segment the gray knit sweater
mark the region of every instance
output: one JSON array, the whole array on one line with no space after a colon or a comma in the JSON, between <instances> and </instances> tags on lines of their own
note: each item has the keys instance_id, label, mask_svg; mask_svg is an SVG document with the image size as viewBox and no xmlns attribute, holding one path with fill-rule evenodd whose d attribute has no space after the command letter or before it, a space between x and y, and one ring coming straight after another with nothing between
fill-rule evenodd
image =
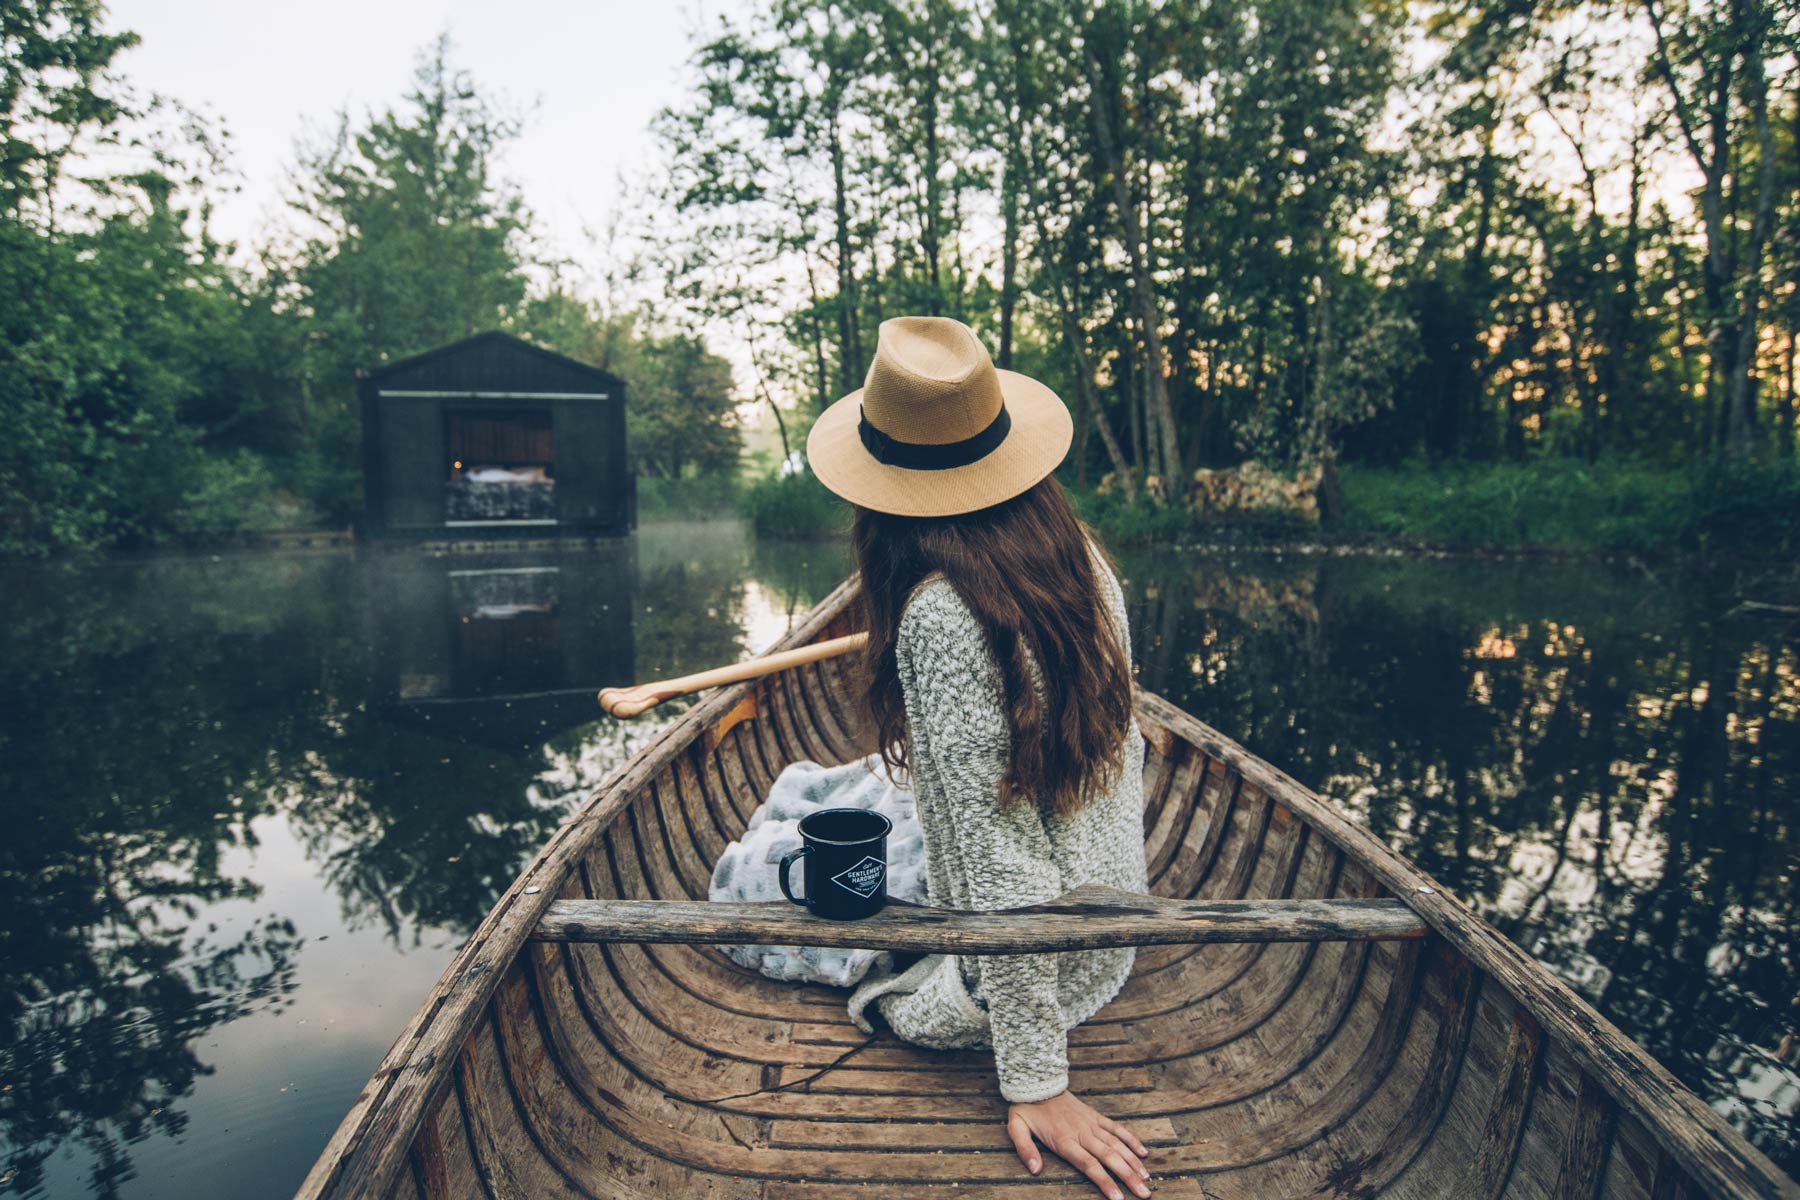
<instances>
[{"instance_id":1,"label":"gray knit sweater","mask_svg":"<svg viewBox=\"0 0 1800 1200\"><path fill-rule=\"evenodd\" d=\"M1005 909L1053 899L1084 883L1099 882L1138 892L1147 890L1142 821L1143 740L1134 720L1125 734L1123 767L1113 787L1070 816L1045 815L1029 804L1000 809L999 787L1008 764L1010 736L999 670L979 620L948 581L936 575L918 587L903 611L896 641L909 741L909 767L926 846L929 899L934 905L973 910ZM1124 949L998 956L929 955L898 975L879 968L850 995L849 1011L861 1029L873 1030L863 1011L872 1001L900 1039L929 1047L992 1047L1002 1096L1012 1103L1047 1099L1068 1087L1066 1030L1086 1020L1118 993L1132 969L1135 951ZM1120 584L1096 555L1107 611L1129 655L1129 635ZM1029 661L1034 687L1045 686L1035 661Z\"/></svg>"}]
</instances>

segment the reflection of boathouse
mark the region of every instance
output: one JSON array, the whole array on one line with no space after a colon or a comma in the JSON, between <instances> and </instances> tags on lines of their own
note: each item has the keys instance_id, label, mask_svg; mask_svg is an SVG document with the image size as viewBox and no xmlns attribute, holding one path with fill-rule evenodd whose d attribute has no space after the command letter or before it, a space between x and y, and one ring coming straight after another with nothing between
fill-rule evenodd
<instances>
[{"instance_id":1,"label":"reflection of boathouse","mask_svg":"<svg viewBox=\"0 0 1800 1200\"><path fill-rule=\"evenodd\" d=\"M519 746L539 743L558 731L600 717L595 695L601 687L631 683L634 654L630 581L635 577L635 543L627 541L578 554L562 555L551 549L437 556L408 551L375 554L368 560L371 631L376 653L377 701L385 712L448 737Z\"/></svg>"},{"instance_id":2,"label":"reflection of boathouse","mask_svg":"<svg viewBox=\"0 0 1800 1200\"><path fill-rule=\"evenodd\" d=\"M634 526L634 491L626 458L625 383L616 376L504 334L490 331L371 371L359 383L364 445L365 533L370 536L442 536L619 535Z\"/></svg>"}]
</instances>

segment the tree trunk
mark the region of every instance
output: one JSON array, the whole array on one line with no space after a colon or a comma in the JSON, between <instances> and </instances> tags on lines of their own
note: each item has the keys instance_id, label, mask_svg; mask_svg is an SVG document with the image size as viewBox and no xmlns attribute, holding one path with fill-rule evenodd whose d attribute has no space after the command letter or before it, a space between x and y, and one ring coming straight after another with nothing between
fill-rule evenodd
<instances>
[{"instance_id":1,"label":"tree trunk","mask_svg":"<svg viewBox=\"0 0 1800 1200\"><path fill-rule=\"evenodd\" d=\"M1073 365L1079 405L1091 416L1093 426L1099 433L1116 479L1128 501L1136 496L1136 480L1104 410L1100 404L1093 380L1093 370L1085 348L1084 332L1068 307L1062 306L1063 326Z\"/></svg>"},{"instance_id":2,"label":"tree trunk","mask_svg":"<svg viewBox=\"0 0 1800 1200\"><path fill-rule=\"evenodd\" d=\"M1727 393L1727 450L1736 458L1747 458L1756 450L1756 355L1759 313L1762 288L1762 261L1772 219L1776 186L1774 145L1768 109L1761 41L1745 49L1744 59L1757 135L1759 164L1756 208L1746 253L1742 303L1731 377Z\"/></svg>"},{"instance_id":3,"label":"tree trunk","mask_svg":"<svg viewBox=\"0 0 1800 1200\"><path fill-rule=\"evenodd\" d=\"M1495 140L1497 124L1491 122L1484 131L1483 149L1476 173L1480 197L1475 234L1468 253L1460 334L1463 351L1451 401L1452 421L1445 449L1453 456L1466 452L1472 435L1480 436L1483 444L1476 447L1484 456L1490 451L1484 430L1492 428L1483 419L1483 385L1479 333L1490 312L1487 254L1492 235L1495 196Z\"/></svg>"},{"instance_id":4,"label":"tree trunk","mask_svg":"<svg viewBox=\"0 0 1800 1200\"><path fill-rule=\"evenodd\" d=\"M1078 405L1084 414L1091 414L1094 427L1100 434L1115 476L1127 499L1136 499L1136 479L1097 395L1092 365L1086 347L1086 335L1079 321L1073 287L1064 273L1067 266L1046 262L1045 267L1056 303L1065 344L1068 348L1074 373ZM1045 212L1041 206L1036 208L1036 219L1041 253L1047 255L1054 244ZM1085 452L1078 460L1078 478L1085 483ZM1084 453L1086 428L1082 426Z\"/></svg>"},{"instance_id":5,"label":"tree trunk","mask_svg":"<svg viewBox=\"0 0 1800 1200\"><path fill-rule=\"evenodd\" d=\"M847 393L861 385L865 371L862 355L854 257L849 227L845 164L837 104L834 97L828 117L829 149L833 175L833 204L838 282L837 308L840 349L840 391Z\"/></svg>"},{"instance_id":6,"label":"tree trunk","mask_svg":"<svg viewBox=\"0 0 1800 1200\"><path fill-rule=\"evenodd\" d=\"M812 301L810 312L810 323L815 363L816 385L816 402L818 410L822 412L831 402L824 345L824 334L819 312L820 300L817 284L812 269L810 256L807 261L807 278Z\"/></svg>"},{"instance_id":7,"label":"tree trunk","mask_svg":"<svg viewBox=\"0 0 1800 1200\"><path fill-rule=\"evenodd\" d=\"M929 316L941 316L942 306L941 259L942 240L939 168L939 104L940 82L932 28L928 23L923 33L927 47L925 59L927 74L924 96L922 100L925 150L924 158L925 212L923 236L930 287L928 297Z\"/></svg>"},{"instance_id":8,"label":"tree trunk","mask_svg":"<svg viewBox=\"0 0 1800 1200\"><path fill-rule=\"evenodd\" d=\"M767 385L766 376L761 366L754 339L748 342L748 349L753 369L756 375L758 389L768 405L777 424L783 452L781 466L777 469L777 474L786 469L791 459L792 453L788 432L782 413Z\"/></svg>"},{"instance_id":9,"label":"tree trunk","mask_svg":"<svg viewBox=\"0 0 1800 1200\"><path fill-rule=\"evenodd\" d=\"M1000 303L999 368L1012 369L1015 311L1018 295L1018 244L1020 233L1019 203L1023 133L1020 97L1023 91L1023 52L1016 19L1007 21L1008 83L1009 91L1004 100L1006 135L1000 192L1003 226L1002 271Z\"/></svg>"},{"instance_id":10,"label":"tree trunk","mask_svg":"<svg viewBox=\"0 0 1800 1200\"><path fill-rule=\"evenodd\" d=\"M1735 456L1746 456L1754 450L1755 398L1753 383L1757 312L1761 290L1761 261L1769 227L1763 211L1772 201L1773 154L1770 145L1763 54L1767 13L1749 11L1753 0L1732 0L1724 38L1707 31L1705 42L1713 58L1705 109L1707 143L1703 144L1694 111L1677 78L1657 0L1642 0L1656 39L1653 60L1670 95L1683 141L1703 177L1701 211L1707 249L1702 276L1707 312L1707 343L1711 358L1706 399L1709 437L1717 438L1715 445ZM1749 78L1750 102L1757 129L1761 175L1751 232L1744 247L1746 265L1739 298L1728 295L1739 283L1730 255L1732 223L1724 208L1726 175L1736 180L1730 114L1735 68L1740 59ZM1743 188L1732 187L1733 202Z\"/></svg>"},{"instance_id":11,"label":"tree trunk","mask_svg":"<svg viewBox=\"0 0 1800 1200\"><path fill-rule=\"evenodd\" d=\"M1135 203L1130 193L1129 178L1110 114L1115 90L1110 86L1094 45L1093 29L1089 28L1082 44L1091 95L1090 116L1103 169L1110 178L1114 202L1123 224L1131 274L1134 309L1143 343L1142 361L1143 387L1150 436L1156 443L1156 457L1163 463L1180 464L1179 442L1166 386L1166 369L1153 286L1146 260L1146 249ZM1165 473L1157 498L1166 498L1172 482Z\"/></svg>"},{"instance_id":12,"label":"tree trunk","mask_svg":"<svg viewBox=\"0 0 1800 1200\"><path fill-rule=\"evenodd\" d=\"M1800 456L1800 447L1796 447L1796 427L1800 420L1800 396L1797 396L1795 375L1796 365L1796 339L1794 330L1789 330L1785 367L1785 393L1782 411L1784 416L1783 425L1782 453L1791 458Z\"/></svg>"}]
</instances>

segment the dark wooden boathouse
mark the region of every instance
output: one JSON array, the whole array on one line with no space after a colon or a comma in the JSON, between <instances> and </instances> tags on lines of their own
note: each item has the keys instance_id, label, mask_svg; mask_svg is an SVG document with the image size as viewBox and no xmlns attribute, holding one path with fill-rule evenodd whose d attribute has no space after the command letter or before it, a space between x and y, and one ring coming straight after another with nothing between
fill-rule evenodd
<instances>
[{"instance_id":1,"label":"dark wooden boathouse","mask_svg":"<svg viewBox=\"0 0 1800 1200\"><path fill-rule=\"evenodd\" d=\"M635 526L635 492L627 455L624 381L612 374L500 332L485 332L368 372L358 381L364 441L364 534L369 537L442 538L623 535Z\"/></svg>"}]
</instances>

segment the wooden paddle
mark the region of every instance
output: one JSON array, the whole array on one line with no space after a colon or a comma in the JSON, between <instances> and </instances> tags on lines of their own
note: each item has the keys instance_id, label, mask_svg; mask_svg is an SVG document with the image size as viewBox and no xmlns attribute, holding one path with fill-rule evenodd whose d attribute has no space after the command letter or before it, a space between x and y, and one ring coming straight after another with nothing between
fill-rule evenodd
<instances>
[{"instance_id":1,"label":"wooden paddle","mask_svg":"<svg viewBox=\"0 0 1800 1200\"><path fill-rule=\"evenodd\" d=\"M710 688L757 678L794 667L838 656L865 647L868 634L859 632L664 681L643 683L629 688L605 688L598 693L599 702L608 714L619 719L630 719L671 698Z\"/></svg>"}]
</instances>

